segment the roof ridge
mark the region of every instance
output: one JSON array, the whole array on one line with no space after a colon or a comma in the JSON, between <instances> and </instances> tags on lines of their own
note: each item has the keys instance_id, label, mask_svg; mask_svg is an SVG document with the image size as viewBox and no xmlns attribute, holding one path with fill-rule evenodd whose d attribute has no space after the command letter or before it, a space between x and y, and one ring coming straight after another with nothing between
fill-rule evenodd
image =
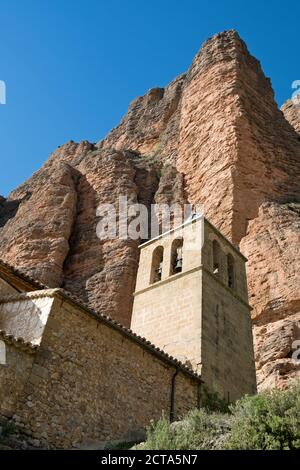
<instances>
[{"instance_id":1,"label":"roof ridge","mask_svg":"<svg viewBox=\"0 0 300 470\"><path fill-rule=\"evenodd\" d=\"M37 298L52 297L53 297L56 292L60 290L60 288L50 288L46 289L41 289L33 291L25 292L10 294L0 297L0 304L3 304L13 302L24 301Z\"/></svg>"},{"instance_id":2,"label":"roof ridge","mask_svg":"<svg viewBox=\"0 0 300 470\"><path fill-rule=\"evenodd\" d=\"M23 337L17 337L9 333L8 333L4 330L0 330L0 341L1 339L4 341L14 345L21 348L22 349L29 350L30 352L34 352L40 347L30 342L25 341Z\"/></svg>"},{"instance_id":3,"label":"roof ridge","mask_svg":"<svg viewBox=\"0 0 300 470\"><path fill-rule=\"evenodd\" d=\"M33 278L27 274L23 271L17 268L0 258L0 267L1 265L7 269L13 274L17 275L18 276L30 284L35 287L38 287L42 289L49 289L49 286L48 286Z\"/></svg>"}]
</instances>

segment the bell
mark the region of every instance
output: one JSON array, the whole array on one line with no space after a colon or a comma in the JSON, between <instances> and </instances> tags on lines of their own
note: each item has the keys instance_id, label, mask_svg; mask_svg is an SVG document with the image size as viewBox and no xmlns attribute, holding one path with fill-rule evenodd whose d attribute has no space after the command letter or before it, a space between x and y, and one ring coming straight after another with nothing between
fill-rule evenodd
<instances>
[{"instance_id":1,"label":"bell","mask_svg":"<svg viewBox=\"0 0 300 470\"><path fill-rule=\"evenodd\" d=\"M177 258L175 266L174 271L177 273L182 271L182 258Z\"/></svg>"},{"instance_id":2,"label":"bell","mask_svg":"<svg viewBox=\"0 0 300 470\"><path fill-rule=\"evenodd\" d=\"M156 270L156 274L157 280L161 280L162 274L162 264L161 262L159 266Z\"/></svg>"}]
</instances>

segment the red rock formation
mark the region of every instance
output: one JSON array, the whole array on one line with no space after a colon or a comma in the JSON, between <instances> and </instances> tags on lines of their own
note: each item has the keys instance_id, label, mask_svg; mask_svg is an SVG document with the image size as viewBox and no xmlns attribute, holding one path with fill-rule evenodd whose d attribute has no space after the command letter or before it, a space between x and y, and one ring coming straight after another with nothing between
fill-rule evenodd
<instances>
[{"instance_id":1,"label":"red rock formation","mask_svg":"<svg viewBox=\"0 0 300 470\"><path fill-rule=\"evenodd\" d=\"M32 277L46 282L50 286L57 286L62 282L63 274L63 264L69 249L69 241L75 217L77 197L75 187L77 175L66 162L57 162L54 166L52 175L44 179L32 194L28 193L21 199L15 216L9 219L1 231L0 248L2 258L9 263L28 272Z\"/></svg>"},{"instance_id":2,"label":"red rock formation","mask_svg":"<svg viewBox=\"0 0 300 470\"><path fill-rule=\"evenodd\" d=\"M149 206L154 202L183 202L202 203L207 217L249 257L249 291L252 306L259 382L262 388L271 384L283 386L298 372L290 357L292 344L299 327L300 280L296 270L299 265L299 210L300 152L298 111L288 104L283 107L284 114L277 108L269 78L265 78L258 61L250 55L244 43L233 30L212 37L204 44L187 73L180 76L164 89L156 88L134 101L120 124L99 144L69 142L57 150L39 172L10 195L7 200L0 200L0 254L5 260L25 269L50 285L63 285L98 309L125 324L129 324L138 256L137 241L100 241L96 235L96 208L102 202L115 202L120 195L126 195L133 202L142 202ZM281 342L275 339L284 331Z\"/></svg>"},{"instance_id":3,"label":"red rock formation","mask_svg":"<svg viewBox=\"0 0 300 470\"><path fill-rule=\"evenodd\" d=\"M185 75L181 75L168 86L164 89L160 88L151 89L145 96L135 99L130 106L128 112L119 125L111 131L107 137L97 145L102 148L130 149L139 153L174 163L177 155L180 114L182 89L185 82Z\"/></svg>"},{"instance_id":4,"label":"red rock formation","mask_svg":"<svg viewBox=\"0 0 300 470\"><path fill-rule=\"evenodd\" d=\"M247 235L243 238L240 249L248 255L248 279L250 296L250 302L253 307L253 320L258 384L262 389L274 385L281 387L285 386L295 375L300 373L300 364L296 364L292 359L293 345L295 351L298 346L293 342L300 339L300 274L299 270L300 252L300 203L294 203L280 204L276 203L265 203L260 207L258 217L249 223Z\"/></svg>"},{"instance_id":5,"label":"red rock formation","mask_svg":"<svg viewBox=\"0 0 300 470\"><path fill-rule=\"evenodd\" d=\"M265 78L257 60L250 56L245 45L234 31L219 35L206 43L196 58L187 76L187 82L183 92L178 155L178 168L186 174L188 192L190 200L202 202L207 216L237 245L246 233L248 221L257 216L260 205L267 199L295 198L299 193L300 161L300 148L297 135L284 119L274 100L274 95L269 80Z\"/></svg>"},{"instance_id":6,"label":"red rock formation","mask_svg":"<svg viewBox=\"0 0 300 470\"><path fill-rule=\"evenodd\" d=\"M71 291L80 295L88 303L103 313L115 318L124 325L129 326L132 306L132 293L134 289L138 258L138 240L99 240L96 233L96 227L99 220L96 216L97 207L101 204L113 204L118 211L118 206L117 202L120 195L127 197L129 203L142 202L146 204L151 204L153 200L153 194L158 183L157 172L150 166L144 165L139 169L139 162L134 161L134 154L112 150L96 150L86 155L77 168L80 173L77 189L78 200L76 217L70 242L71 247L64 265L64 286Z\"/></svg>"}]
</instances>

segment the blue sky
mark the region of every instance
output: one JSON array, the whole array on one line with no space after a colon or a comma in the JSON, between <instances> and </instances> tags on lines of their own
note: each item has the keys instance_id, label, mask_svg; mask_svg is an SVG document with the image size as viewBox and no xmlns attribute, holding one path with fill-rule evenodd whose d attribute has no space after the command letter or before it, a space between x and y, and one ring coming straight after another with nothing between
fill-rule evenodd
<instances>
[{"instance_id":1,"label":"blue sky","mask_svg":"<svg viewBox=\"0 0 300 470\"><path fill-rule=\"evenodd\" d=\"M279 105L292 94L291 83L300 78L299 61L299 28L300 4L296 2L263 1L253 0L249 2L236 1L156 0L0 0L0 80L4 80L7 87L7 105L0 105L0 155L1 161L0 194L5 195L38 169L56 147L71 139L78 141L85 139L96 142L118 123L127 109L129 102L152 87L165 85L176 76L188 68L195 54L206 39L216 33L227 29L236 28L247 43L251 53L259 59L267 76L271 77Z\"/></svg>"}]
</instances>

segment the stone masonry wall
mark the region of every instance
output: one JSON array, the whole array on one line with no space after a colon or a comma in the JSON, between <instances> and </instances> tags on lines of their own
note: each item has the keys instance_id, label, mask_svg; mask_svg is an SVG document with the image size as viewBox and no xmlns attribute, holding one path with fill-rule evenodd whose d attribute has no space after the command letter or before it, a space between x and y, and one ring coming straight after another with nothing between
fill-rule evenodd
<instances>
[{"instance_id":1,"label":"stone masonry wall","mask_svg":"<svg viewBox=\"0 0 300 470\"><path fill-rule=\"evenodd\" d=\"M233 401L246 393L251 394L256 392L256 383L253 344L250 309L248 302L246 271L246 259L207 221L205 227L205 241L202 251L202 320L201 324L202 362L201 374L205 382L227 400ZM213 247L214 241L218 242L220 249L218 257L219 270L214 274ZM233 285L229 287L227 256L231 256L234 263L233 278Z\"/></svg>"},{"instance_id":2,"label":"stone masonry wall","mask_svg":"<svg viewBox=\"0 0 300 470\"><path fill-rule=\"evenodd\" d=\"M5 345L6 355L6 364L0 364L0 415L10 419L13 416L18 400L30 373L32 365L35 356L28 351L23 350L15 345L1 340L1 346Z\"/></svg>"},{"instance_id":3,"label":"stone masonry wall","mask_svg":"<svg viewBox=\"0 0 300 470\"><path fill-rule=\"evenodd\" d=\"M159 418L164 411L168 416L170 411L171 383L176 367L160 359L125 334L100 320L70 302L58 297L55 301L44 331L44 335L29 378L16 411L16 422L40 445L50 445L59 448L82 447L101 442L120 439L129 440L135 437L149 424L150 420ZM175 415L176 419L198 404L199 380L180 371L176 379L178 386L175 393Z\"/></svg>"},{"instance_id":4,"label":"stone masonry wall","mask_svg":"<svg viewBox=\"0 0 300 470\"><path fill-rule=\"evenodd\" d=\"M132 323L131 327L138 334L145 337L167 352L181 361L191 363L196 370L200 362L201 339L201 301L202 297L201 280L201 270L199 269L174 275L163 281L156 283L141 292L137 292L135 296Z\"/></svg>"},{"instance_id":5,"label":"stone masonry wall","mask_svg":"<svg viewBox=\"0 0 300 470\"><path fill-rule=\"evenodd\" d=\"M202 306L202 364L201 375L205 383L209 384L212 389L217 392L226 400L233 401L246 394L256 394L256 383L252 333L249 307L243 303L211 273L203 269L202 282L202 295L204 300ZM227 295L223 295L227 289Z\"/></svg>"}]
</instances>

